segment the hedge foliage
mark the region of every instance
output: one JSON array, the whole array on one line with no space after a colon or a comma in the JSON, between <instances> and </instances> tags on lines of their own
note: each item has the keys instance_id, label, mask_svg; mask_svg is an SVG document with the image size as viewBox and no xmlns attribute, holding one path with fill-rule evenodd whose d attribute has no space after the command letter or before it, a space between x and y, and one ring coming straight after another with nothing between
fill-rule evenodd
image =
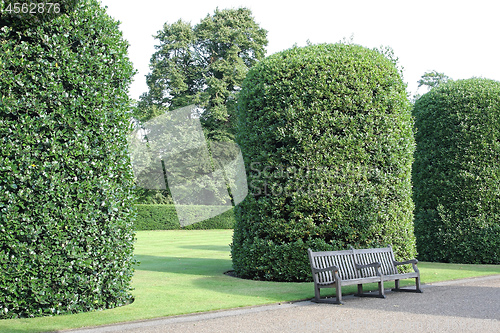
<instances>
[{"instance_id":1,"label":"hedge foliage","mask_svg":"<svg viewBox=\"0 0 500 333\"><path fill-rule=\"evenodd\" d=\"M356 45L327 44L300 48L296 47L268 57L250 70L240 92L237 141L243 153L250 192L246 199L235 208L236 223L231 250L234 269L239 276L246 278L282 281L311 281L310 270L306 251L308 247L319 250L371 247L392 244L398 258L414 257L416 253L413 231L413 208L411 182L411 167L414 149L413 124L405 85L395 63L380 52Z\"/></svg>"},{"instance_id":2,"label":"hedge foliage","mask_svg":"<svg viewBox=\"0 0 500 333\"><path fill-rule=\"evenodd\" d=\"M3 25L0 29L0 186L0 318L32 317L110 308L126 304L132 300L130 283L133 272L133 246L134 238L131 188L134 182L127 150L126 134L130 127L127 112L130 105L127 92L134 70L127 56L127 44L118 28L118 22L110 18L96 0L82 0L73 12L69 12L40 25L26 27Z\"/></svg>"},{"instance_id":3,"label":"hedge foliage","mask_svg":"<svg viewBox=\"0 0 500 333\"><path fill-rule=\"evenodd\" d=\"M162 205L143 204L139 205L135 205L137 213L137 218L134 224L135 230L168 230L183 229L187 230L202 229L230 229L234 228L234 214L232 209L221 214L206 220L185 226L181 228L174 205ZM200 210L193 208L193 214Z\"/></svg>"},{"instance_id":4,"label":"hedge foliage","mask_svg":"<svg viewBox=\"0 0 500 333\"><path fill-rule=\"evenodd\" d=\"M414 109L417 147L413 172L415 212L415 230L419 255L422 260L443 262L500 264L500 82L484 79L474 78L456 81L435 88L420 98L415 104Z\"/></svg>"}]
</instances>

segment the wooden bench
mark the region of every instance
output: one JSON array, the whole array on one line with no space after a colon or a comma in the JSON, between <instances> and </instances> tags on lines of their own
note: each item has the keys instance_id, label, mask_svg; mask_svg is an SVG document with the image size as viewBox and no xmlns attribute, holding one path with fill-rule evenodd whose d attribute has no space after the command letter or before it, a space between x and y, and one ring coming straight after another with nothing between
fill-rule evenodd
<instances>
[{"instance_id":1,"label":"wooden bench","mask_svg":"<svg viewBox=\"0 0 500 333\"><path fill-rule=\"evenodd\" d=\"M314 301L342 304L342 296L341 287L344 286L358 284L358 292L355 296L368 297L376 297L385 298L383 282L388 281L395 281L395 287L392 291L409 291L421 293L420 284L420 275L417 266L418 261L414 259L402 262L395 261L391 246L384 248L362 249L354 249L338 251L330 251L314 252L308 248L308 253L314 282L315 296ZM320 288L336 288L336 301L331 301L320 298ZM399 280L410 278L415 278L416 289L404 289L400 288ZM363 293L363 283L378 283L378 294L370 293ZM409 273L400 273L397 266L411 264L414 271Z\"/></svg>"}]
</instances>

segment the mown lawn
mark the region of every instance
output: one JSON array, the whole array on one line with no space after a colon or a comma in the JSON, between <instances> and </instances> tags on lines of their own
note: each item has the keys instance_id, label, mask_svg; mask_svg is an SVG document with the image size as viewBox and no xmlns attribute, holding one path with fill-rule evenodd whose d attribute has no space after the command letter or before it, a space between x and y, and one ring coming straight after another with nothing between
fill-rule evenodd
<instances>
[{"instance_id":1,"label":"mown lawn","mask_svg":"<svg viewBox=\"0 0 500 333\"><path fill-rule=\"evenodd\" d=\"M232 269L229 247L232 237L232 230L174 230L170 231L142 231L137 233L136 256L140 263L136 270L133 282L135 302L127 306L109 310L61 316L25 319L0 320L0 332L42 332L106 324L198 312L281 302L309 299L314 296L313 283L286 283L255 281L239 279L228 276L222 273ZM468 265L429 263L418 263L423 283L428 283L484 275L500 274L500 265ZM354 293L355 285L350 288L343 288L344 293Z\"/></svg>"}]
</instances>

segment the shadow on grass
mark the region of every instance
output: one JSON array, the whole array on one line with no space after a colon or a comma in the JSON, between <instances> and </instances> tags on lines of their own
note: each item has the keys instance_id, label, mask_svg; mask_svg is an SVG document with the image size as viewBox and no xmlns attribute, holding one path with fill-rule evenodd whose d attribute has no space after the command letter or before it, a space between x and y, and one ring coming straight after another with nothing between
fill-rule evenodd
<instances>
[{"instance_id":1,"label":"shadow on grass","mask_svg":"<svg viewBox=\"0 0 500 333\"><path fill-rule=\"evenodd\" d=\"M0 320L0 332L7 333L24 333L28 332L24 329L20 329L12 328L11 325L8 325L8 321L4 321ZM5 329L3 325L3 324L5 324Z\"/></svg>"},{"instance_id":2,"label":"shadow on grass","mask_svg":"<svg viewBox=\"0 0 500 333\"><path fill-rule=\"evenodd\" d=\"M215 251L228 252L230 249L231 248L227 245L220 245L222 246L214 245L187 245L183 246L178 246L178 248L181 248L189 250L200 250Z\"/></svg>"},{"instance_id":3,"label":"shadow on grass","mask_svg":"<svg viewBox=\"0 0 500 333\"><path fill-rule=\"evenodd\" d=\"M143 271L149 271L171 273L211 276L223 275L224 272L230 270L232 266L231 259L225 259L199 258L158 256L142 255L136 255L135 258L141 263L136 268L136 270Z\"/></svg>"},{"instance_id":4,"label":"shadow on grass","mask_svg":"<svg viewBox=\"0 0 500 333\"><path fill-rule=\"evenodd\" d=\"M169 257L142 255L136 255L136 258L142 263L135 269L138 271L145 271L199 276L187 282L193 285L194 289L203 290L229 295L235 295L259 298L278 302L284 300L288 301L310 299L314 293L312 283L305 282L299 283L277 282L243 279L223 274L232 269L232 263L230 259L195 258L177 257Z\"/></svg>"}]
</instances>

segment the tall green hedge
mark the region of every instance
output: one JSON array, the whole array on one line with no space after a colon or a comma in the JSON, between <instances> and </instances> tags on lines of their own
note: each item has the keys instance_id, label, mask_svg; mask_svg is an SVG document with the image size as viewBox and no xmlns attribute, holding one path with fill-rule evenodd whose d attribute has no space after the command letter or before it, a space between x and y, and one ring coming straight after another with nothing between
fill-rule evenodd
<instances>
[{"instance_id":1,"label":"tall green hedge","mask_svg":"<svg viewBox=\"0 0 500 333\"><path fill-rule=\"evenodd\" d=\"M484 79L475 78L448 83L432 90L420 98L415 104L414 109L417 147L413 172L415 211L415 230L419 255L422 260L445 262L500 264L500 82Z\"/></svg>"},{"instance_id":2,"label":"tall green hedge","mask_svg":"<svg viewBox=\"0 0 500 333\"><path fill-rule=\"evenodd\" d=\"M413 232L413 208L411 184L411 167L414 149L413 124L405 85L395 64L379 52L356 45L328 44L300 48L296 47L268 57L250 70L240 92L238 120L238 141L244 157L250 193L244 201L235 208L236 223L231 250L234 269L239 276L247 278L283 281L311 281L306 249L322 250L369 247L392 244L398 258L415 257L415 242Z\"/></svg>"},{"instance_id":3,"label":"tall green hedge","mask_svg":"<svg viewBox=\"0 0 500 333\"><path fill-rule=\"evenodd\" d=\"M133 246L134 238L131 207L134 198L131 194L133 179L126 144L126 134L129 129L127 89L134 71L127 57L127 44L123 39L117 22L110 18L96 0L82 0L75 9L42 24L25 27L5 24L0 29L0 318L30 317L110 308L131 302L130 283L133 272Z\"/></svg>"}]
</instances>

